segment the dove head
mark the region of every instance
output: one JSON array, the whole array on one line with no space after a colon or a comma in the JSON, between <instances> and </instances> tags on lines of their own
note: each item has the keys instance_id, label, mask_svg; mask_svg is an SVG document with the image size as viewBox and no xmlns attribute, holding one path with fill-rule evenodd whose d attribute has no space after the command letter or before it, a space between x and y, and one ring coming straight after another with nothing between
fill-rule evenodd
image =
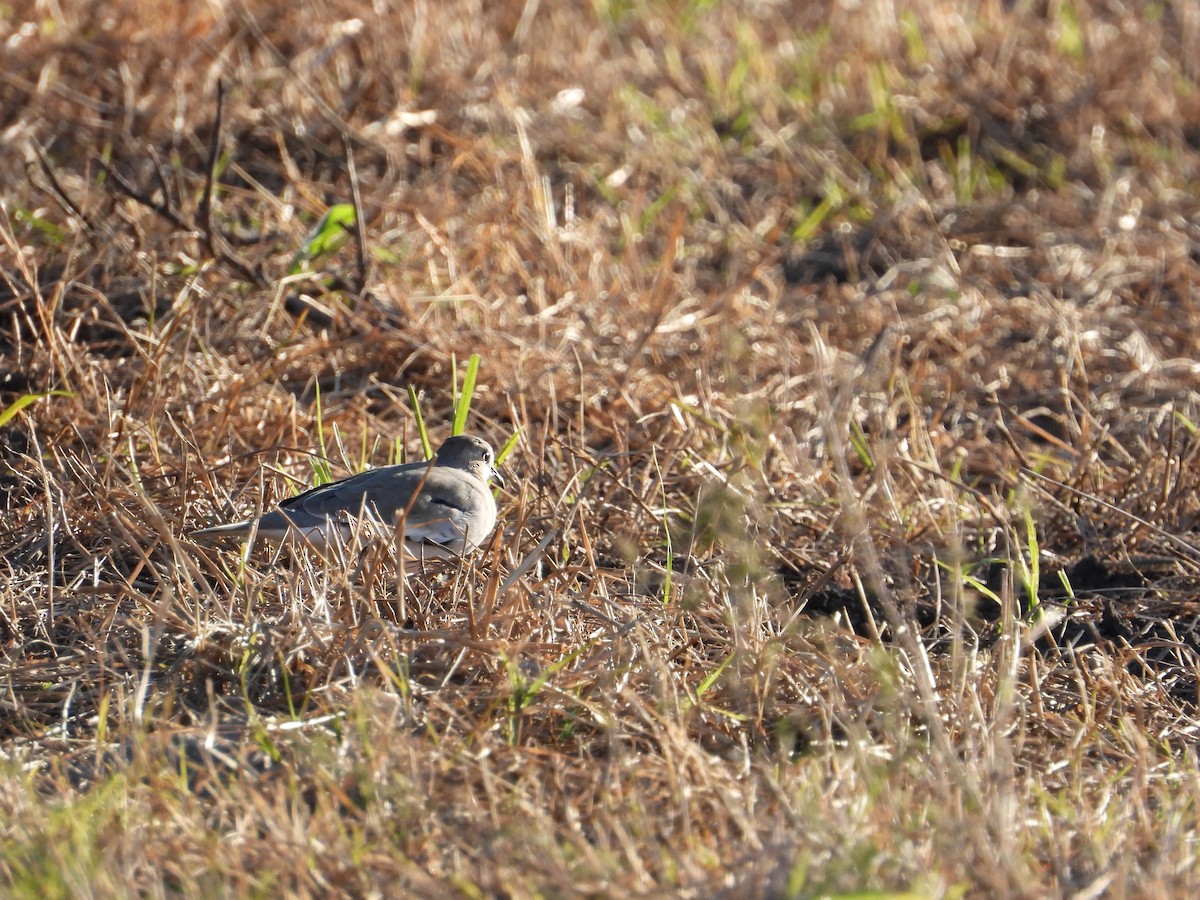
<instances>
[{"instance_id":1,"label":"dove head","mask_svg":"<svg viewBox=\"0 0 1200 900\"><path fill-rule=\"evenodd\" d=\"M486 441L474 436L460 435L447 439L438 450L436 456L436 465L447 466L465 470L475 475L486 483L493 479L503 486L506 482L495 467L495 455L493 449Z\"/></svg>"}]
</instances>

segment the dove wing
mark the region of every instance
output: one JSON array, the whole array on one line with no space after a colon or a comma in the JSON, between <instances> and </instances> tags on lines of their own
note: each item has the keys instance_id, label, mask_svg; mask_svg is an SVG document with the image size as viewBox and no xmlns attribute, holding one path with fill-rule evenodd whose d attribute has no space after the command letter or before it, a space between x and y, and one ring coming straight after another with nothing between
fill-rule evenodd
<instances>
[{"instance_id":1,"label":"dove wing","mask_svg":"<svg viewBox=\"0 0 1200 900\"><path fill-rule=\"evenodd\" d=\"M300 529L324 526L328 520L360 515L364 508L384 522L392 522L397 511L405 508L431 467L429 463L413 463L368 470L352 477L317 487L283 501L275 511L263 517L262 526L285 526L289 523Z\"/></svg>"}]
</instances>

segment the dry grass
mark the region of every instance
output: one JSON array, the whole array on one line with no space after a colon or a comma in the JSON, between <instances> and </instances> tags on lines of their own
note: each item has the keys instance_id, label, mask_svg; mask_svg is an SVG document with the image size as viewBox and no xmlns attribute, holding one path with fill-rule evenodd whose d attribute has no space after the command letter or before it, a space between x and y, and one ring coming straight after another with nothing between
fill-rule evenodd
<instances>
[{"instance_id":1,"label":"dry grass","mask_svg":"<svg viewBox=\"0 0 1200 900\"><path fill-rule=\"evenodd\" d=\"M1200 18L1190 0L1154 4L634 2L360 3L72 3L18 3L0 29L0 409L51 390L0 427L5 516L0 528L0 877L7 895L807 895L906 890L918 895L1189 895L1199 890L1196 730L1200 547L1196 544L1200 294ZM415 388L436 437L445 436L454 399L450 361L483 358L469 428L499 444L518 431L497 541L469 565L398 574L384 547L350 548L342 561L196 545L191 529L266 506L313 480L320 433L336 475L419 451L406 389ZM368 273L359 281L355 242L289 276L309 232L330 204L347 202L361 190ZM217 134L218 79L228 86Z\"/></svg>"}]
</instances>

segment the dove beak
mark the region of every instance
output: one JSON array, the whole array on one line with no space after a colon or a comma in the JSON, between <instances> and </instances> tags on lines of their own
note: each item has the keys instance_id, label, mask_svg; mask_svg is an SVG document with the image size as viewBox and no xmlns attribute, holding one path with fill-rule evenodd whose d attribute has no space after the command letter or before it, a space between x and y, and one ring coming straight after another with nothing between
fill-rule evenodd
<instances>
[{"instance_id":1,"label":"dove beak","mask_svg":"<svg viewBox=\"0 0 1200 900\"><path fill-rule=\"evenodd\" d=\"M491 472L491 480L499 484L502 488L506 488L507 484L506 480L500 471L493 465Z\"/></svg>"}]
</instances>

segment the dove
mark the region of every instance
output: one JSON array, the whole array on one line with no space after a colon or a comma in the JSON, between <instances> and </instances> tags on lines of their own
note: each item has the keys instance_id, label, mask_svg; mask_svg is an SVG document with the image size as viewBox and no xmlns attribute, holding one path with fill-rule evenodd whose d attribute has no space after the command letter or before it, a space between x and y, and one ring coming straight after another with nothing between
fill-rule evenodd
<instances>
[{"instance_id":1,"label":"dove","mask_svg":"<svg viewBox=\"0 0 1200 900\"><path fill-rule=\"evenodd\" d=\"M344 540L352 534L352 519L364 518L389 530L403 517L403 539L406 551L415 558L446 558L465 555L479 547L496 526L497 508L489 484L492 479L504 486L504 479L496 469L494 451L487 442L475 436L459 435L445 440L431 461L381 467L311 489L286 500L260 518L200 529L194 535L247 537L253 534L274 541L282 541L289 533L298 534L320 549L328 545L336 529Z\"/></svg>"}]
</instances>

